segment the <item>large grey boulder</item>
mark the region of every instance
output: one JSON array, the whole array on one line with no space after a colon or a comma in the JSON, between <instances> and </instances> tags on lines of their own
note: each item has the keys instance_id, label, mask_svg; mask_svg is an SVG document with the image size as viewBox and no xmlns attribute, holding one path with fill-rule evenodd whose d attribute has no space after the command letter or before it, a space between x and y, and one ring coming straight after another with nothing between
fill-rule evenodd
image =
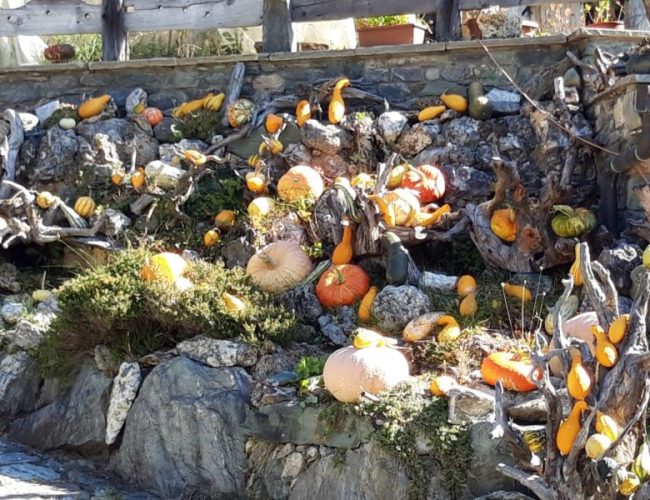
<instances>
[{"instance_id":1,"label":"large grey boulder","mask_svg":"<svg viewBox=\"0 0 650 500\"><path fill-rule=\"evenodd\" d=\"M155 367L142 384L139 394L129 412L120 446L111 459L111 468L123 477L140 485L156 489L164 498L173 498L198 492L209 492L214 498L236 498L245 496L246 471L245 438L241 425L245 418L251 380L243 368L211 368L181 356Z\"/></svg>"},{"instance_id":2,"label":"large grey boulder","mask_svg":"<svg viewBox=\"0 0 650 500\"><path fill-rule=\"evenodd\" d=\"M106 420L106 412L111 380L91 365L84 365L70 389L65 395L29 414L10 423L6 434L17 441L41 450L72 449L89 456L99 456L106 452L105 438Z\"/></svg>"},{"instance_id":3,"label":"large grey boulder","mask_svg":"<svg viewBox=\"0 0 650 500\"><path fill-rule=\"evenodd\" d=\"M289 496L289 500L300 500L308 498L312 500L348 499L366 500L383 499L385 500L409 498L409 479L407 473L400 465L397 460L386 453L375 444L370 443L353 450L347 450L344 455L330 454L322 458L316 462L298 477Z\"/></svg>"},{"instance_id":4,"label":"large grey boulder","mask_svg":"<svg viewBox=\"0 0 650 500\"><path fill-rule=\"evenodd\" d=\"M26 352L17 352L0 358L0 416L7 416L12 417L20 413L32 410L36 404L41 380L36 362Z\"/></svg>"}]
</instances>

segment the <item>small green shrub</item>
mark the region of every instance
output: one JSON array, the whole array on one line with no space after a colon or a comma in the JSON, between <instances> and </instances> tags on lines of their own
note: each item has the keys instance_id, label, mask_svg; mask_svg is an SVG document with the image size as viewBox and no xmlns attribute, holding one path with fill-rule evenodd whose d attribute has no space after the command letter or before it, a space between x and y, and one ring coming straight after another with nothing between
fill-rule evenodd
<instances>
[{"instance_id":1,"label":"small green shrub","mask_svg":"<svg viewBox=\"0 0 650 500\"><path fill-rule=\"evenodd\" d=\"M309 379L312 377L317 377L322 375L326 359L322 359L315 356L301 357L294 370L301 390L307 389L309 385Z\"/></svg>"},{"instance_id":2,"label":"small green shrub","mask_svg":"<svg viewBox=\"0 0 650 500\"><path fill-rule=\"evenodd\" d=\"M166 283L159 281L146 282L141 279L140 271L145 262L146 252L132 250L122 253L107 265L90 270L66 282L59 290L60 314L54 322L38 356L47 374L62 375L77 366L80 358L91 353L98 344L106 345L120 359L138 357L162 348L172 347L179 341L200 334L215 338L227 338L240 336L247 342L256 343L268 340L282 343L293 339L297 329L296 319L271 296L254 288L241 269L227 270L221 264L191 263L185 276L194 284L189 290L182 292ZM242 312L228 311L222 299L223 292L229 292L243 299L249 306Z\"/></svg>"}]
</instances>

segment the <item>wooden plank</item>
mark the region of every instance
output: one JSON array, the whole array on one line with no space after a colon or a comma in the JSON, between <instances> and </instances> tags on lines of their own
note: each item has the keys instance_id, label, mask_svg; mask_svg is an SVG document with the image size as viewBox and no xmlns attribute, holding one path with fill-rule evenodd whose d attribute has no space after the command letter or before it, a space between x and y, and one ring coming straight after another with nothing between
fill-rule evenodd
<instances>
[{"instance_id":1,"label":"wooden plank","mask_svg":"<svg viewBox=\"0 0 650 500\"><path fill-rule=\"evenodd\" d=\"M263 9L263 0L169 0L164 2L160 0L125 0L125 20L126 28L129 32L186 29L196 30L234 27L257 26L262 25Z\"/></svg>"},{"instance_id":2,"label":"wooden plank","mask_svg":"<svg viewBox=\"0 0 650 500\"><path fill-rule=\"evenodd\" d=\"M127 58L127 42L128 38L124 23L123 0L103 0L102 13L102 49L104 61L125 61Z\"/></svg>"},{"instance_id":3,"label":"wooden plank","mask_svg":"<svg viewBox=\"0 0 650 500\"><path fill-rule=\"evenodd\" d=\"M264 0L263 31L263 50L268 53L273 52L295 52L297 47L294 38L290 8L290 0Z\"/></svg>"},{"instance_id":4,"label":"wooden plank","mask_svg":"<svg viewBox=\"0 0 650 500\"><path fill-rule=\"evenodd\" d=\"M583 3L579 0L566 0L563 2L558 2L558 0L482 0L460 0L460 10L477 10L497 5L504 8L521 6L521 7L537 5L564 3Z\"/></svg>"},{"instance_id":5,"label":"wooden plank","mask_svg":"<svg viewBox=\"0 0 650 500\"><path fill-rule=\"evenodd\" d=\"M352 17L356 18L411 13L423 13L436 11L440 3L448 0L384 0L380 1L372 0L291 0L291 12L293 21L298 22L342 19Z\"/></svg>"},{"instance_id":6,"label":"wooden plank","mask_svg":"<svg viewBox=\"0 0 650 500\"><path fill-rule=\"evenodd\" d=\"M101 32L101 7L94 5L88 5L79 0L33 0L24 6L16 9L0 9L0 36L40 35L97 33Z\"/></svg>"}]
</instances>

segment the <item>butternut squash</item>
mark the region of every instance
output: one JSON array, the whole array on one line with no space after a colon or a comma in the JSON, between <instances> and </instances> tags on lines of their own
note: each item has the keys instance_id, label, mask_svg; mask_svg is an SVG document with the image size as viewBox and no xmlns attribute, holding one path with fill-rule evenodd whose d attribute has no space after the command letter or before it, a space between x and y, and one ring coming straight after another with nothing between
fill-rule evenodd
<instances>
[{"instance_id":1,"label":"butternut squash","mask_svg":"<svg viewBox=\"0 0 650 500\"><path fill-rule=\"evenodd\" d=\"M84 119L90 118L99 115L103 111L110 101L111 97L110 95L105 95L97 97L88 100L81 104L78 109L78 113L81 118Z\"/></svg>"},{"instance_id":2,"label":"butternut squash","mask_svg":"<svg viewBox=\"0 0 650 500\"><path fill-rule=\"evenodd\" d=\"M433 106L425 108L419 112L418 117L418 121L423 122L423 121L432 120L436 118L440 115L446 110L446 106L441 105L439 106Z\"/></svg>"},{"instance_id":3,"label":"butternut squash","mask_svg":"<svg viewBox=\"0 0 650 500\"><path fill-rule=\"evenodd\" d=\"M468 109L468 100L464 96L453 94L448 94L444 93L440 96L440 100L449 108L459 113L465 113Z\"/></svg>"},{"instance_id":4,"label":"butternut squash","mask_svg":"<svg viewBox=\"0 0 650 500\"><path fill-rule=\"evenodd\" d=\"M353 237L354 231L351 225L349 224L344 227L342 239L341 241L335 248L332 255L332 265L338 265L350 263L354 255L354 250Z\"/></svg>"}]
</instances>

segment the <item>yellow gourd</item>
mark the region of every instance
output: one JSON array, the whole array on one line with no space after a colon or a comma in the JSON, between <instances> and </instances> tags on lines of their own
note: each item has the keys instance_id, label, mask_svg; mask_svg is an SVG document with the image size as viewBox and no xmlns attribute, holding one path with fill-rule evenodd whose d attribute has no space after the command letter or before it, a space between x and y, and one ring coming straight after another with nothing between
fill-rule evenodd
<instances>
[{"instance_id":1,"label":"yellow gourd","mask_svg":"<svg viewBox=\"0 0 650 500\"><path fill-rule=\"evenodd\" d=\"M357 349L363 349L373 347L383 347L386 345L386 341L384 337L379 333L372 330L367 329L363 328L358 328L355 333L353 340L353 346Z\"/></svg>"},{"instance_id":2,"label":"yellow gourd","mask_svg":"<svg viewBox=\"0 0 650 500\"><path fill-rule=\"evenodd\" d=\"M580 254L579 250L580 248L579 244L575 244L575 260L570 269L570 275L573 276L574 285L578 287L583 285L583 279L580 266Z\"/></svg>"},{"instance_id":3,"label":"yellow gourd","mask_svg":"<svg viewBox=\"0 0 650 500\"><path fill-rule=\"evenodd\" d=\"M639 488L641 484L640 480L633 472L626 471L626 476L621 482L618 491L621 495L626 496L632 496Z\"/></svg>"},{"instance_id":4,"label":"yellow gourd","mask_svg":"<svg viewBox=\"0 0 650 500\"><path fill-rule=\"evenodd\" d=\"M440 97L440 100L449 108L457 112L462 113L466 112L468 108L468 100L464 96L453 94L447 94L443 93Z\"/></svg>"},{"instance_id":5,"label":"yellow gourd","mask_svg":"<svg viewBox=\"0 0 650 500\"><path fill-rule=\"evenodd\" d=\"M219 241L220 237L218 230L212 229L205 232L203 238L203 242L205 247L212 247L216 245Z\"/></svg>"},{"instance_id":6,"label":"yellow gourd","mask_svg":"<svg viewBox=\"0 0 650 500\"><path fill-rule=\"evenodd\" d=\"M603 366L609 368L613 367L616 363L618 359L618 352L616 348L608 339L603 329L599 325L594 325L592 328L592 332L596 338L596 360Z\"/></svg>"},{"instance_id":7,"label":"yellow gourd","mask_svg":"<svg viewBox=\"0 0 650 500\"><path fill-rule=\"evenodd\" d=\"M155 255L147 259L141 271L141 276L143 280L148 281L159 279L168 281L172 283L182 276L188 266L186 261L180 255L168 252L164 252Z\"/></svg>"},{"instance_id":8,"label":"yellow gourd","mask_svg":"<svg viewBox=\"0 0 650 500\"><path fill-rule=\"evenodd\" d=\"M246 309L246 305L244 301L238 297L234 295L227 292L224 292L222 296L223 302L226 309L231 312L241 312Z\"/></svg>"},{"instance_id":9,"label":"yellow gourd","mask_svg":"<svg viewBox=\"0 0 650 500\"><path fill-rule=\"evenodd\" d=\"M110 95L104 95L102 96L93 98L86 101L78 107L78 112L79 116L83 119L90 118L99 115L103 111L110 101L111 97Z\"/></svg>"},{"instance_id":10,"label":"yellow gourd","mask_svg":"<svg viewBox=\"0 0 650 500\"><path fill-rule=\"evenodd\" d=\"M446 106L442 105L438 106L433 106L425 108L419 112L418 117L418 121L423 122L423 121L432 120L439 116L446 110Z\"/></svg>"},{"instance_id":11,"label":"yellow gourd","mask_svg":"<svg viewBox=\"0 0 650 500\"><path fill-rule=\"evenodd\" d=\"M311 117L311 109L310 104L307 100L303 100L298 103L296 110L296 116L297 126L302 127Z\"/></svg>"},{"instance_id":12,"label":"yellow gourd","mask_svg":"<svg viewBox=\"0 0 650 500\"><path fill-rule=\"evenodd\" d=\"M459 307L459 311L460 315L464 317L471 316L475 315L478 310L478 306L475 293L470 293L462 300Z\"/></svg>"},{"instance_id":13,"label":"yellow gourd","mask_svg":"<svg viewBox=\"0 0 650 500\"><path fill-rule=\"evenodd\" d=\"M456 286L457 294L461 297L467 296L472 293L476 293L477 289L477 283L475 279L470 275L462 275L458 280Z\"/></svg>"},{"instance_id":14,"label":"yellow gourd","mask_svg":"<svg viewBox=\"0 0 650 500\"><path fill-rule=\"evenodd\" d=\"M182 104L178 107L172 112L172 116L181 118L188 114L195 113L204 108L205 97L187 102Z\"/></svg>"},{"instance_id":15,"label":"yellow gourd","mask_svg":"<svg viewBox=\"0 0 650 500\"><path fill-rule=\"evenodd\" d=\"M580 417L582 413L587 410L587 404L583 401L577 401L566 419L560 424L556 438L556 444L559 450L562 455L568 455L581 428Z\"/></svg>"},{"instance_id":16,"label":"yellow gourd","mask_svg":"<svg viewBox=\"0 0 650 500\"><path fill-rule=\"evenodd\" d=\"M572 355L572 365L567 377L567 388L569 393L574 399L583 400L589 395L592 385L592 381L590 375L582 363L581 356L576 351Z\"/></svg>"},{"instance_id":17,"label":"yellow gourd","mask_svg":"<svg viewBox=\"0 0 650 500\"><path fill-rule=\"evenodd\" d=\"M365 322L369 322L372 318L372 306L376 297L378 293L378 289L376 286L372 286L362 299L359 306L358 312L358 316L359 320Z\"/></svg>"},{"instance_id":18,"label":"yellow gourd","mask_svg":"<svg viewBox=\"0 0 650 500\"><path fill-rule=\"evenodd\" d=\"M350 80L343 78L337 82L334 88L333 95L328 108L328 117L331 124L339 124L345 114L345 105L342 96L342 89L350 85Z\"/></svg>"},{"instance_id":19,"label":"yellow gourd","mask_svg":"<svg viewBox=\"0 0 650 500\"><path fill-rule=\"evenodd\" d=\"M430 390L433 395L440 397L446 395L448 391L452 389L457 385L456 381L453 377L445 375L435 377L430 384Z\"/></svg>"},{"instance_id":20,"label":"yellow gourd","mask_svg":"<svg viewBox=\"0 0 650 500\"><path fill-rule=\"evenodd\" d=\"M401 184L404 177L410 170L410 166L407 164L401 164L393 167L389 175L387 183L388 188L393 189L398 188Z\"/></svg>"},{"instance_id":21,"label":"yellow gourd","mask_svg":"<svg viewBox=\"0 0 650 500\"><path fill-rule=\"evenodd\" d=\"M587 456L593 460L598 459L612 444L612 440L608 437L600 433L596 433L589 437L585 444L585 452Z\"/></svg>"},{"instance_id":22,"label":"yellow gourd","mask_svg":"<svg viewBox=\"0 0 650 500\"><path fill-rule=\"evenodd\" d=\"M218 112L221 108L225 99L225 93L221 93L217 95L208 94L203 100L203 108L211 111Z\"/></svg>"},{"instance_id":23,"label":"yellow gourd","mask_svg":"<svg viewBox=\"0 0 650 500\"><path fill-rule=\"evenodd\" d=\"M424 212L419 210L412 219L413 220L407 222L407 226L410 227L420 226L425 227L429 227L438 222L441 218L444 215L451 212L451 208L449 204L445 204L431 213Z\"/></svg>"},{"instance_id":24,"label":"yellow gourd","mask_svg":"<svg viewBox=\"0 0 650 500\"><path fill-rule=\"evenodd\" d=\"M597 433L603 434L608 437L611 441L615 441L618 437L620 432L617 424L614 419L609 416L598 411L596 415L595 428Z\"/></svg>"},{"instance_id":25,"label":"yellow gourd","mask_svg":"<svg viewBox=\"0 0 650 500\"><path fill-rule=\"evenodd\" d=\"M510 243L515 241L517 232L517 228L515 218L515 211L511 208L504 209L495 210L490 219L490 225L492 232L502 240Z\"/></svg>"},{"instance_id":26,"label":"yellow gourd","mask_svg":"<svg viewBox=\"0 0 650 500\"><path fill-rule=\"evenodd\" d=\"M438 341L442 343L447 343L452 342L456 340L460 337L461 333L460 327L454 317L448 315L444 315L437 320L438 326L443 326L442 330L438 333Z\"/></svg>"},{"instance_id":27,"label":"yellow gourd","mask_svg":"<svg viewBox=\"0 0 650 500\"><path fill-rule=\"evenodd\" d=\"M264 191L266 187L266 179L264 175L258 172L250 172L246 174L246 182L247 188L251 191L255 193L260 193Z\"/></svg>"},{"instance_id":28,"label":"yellow gourd","mask_svg":"<svg viewBox=\"0 0 650 500\"><path fill-rule=\"evenodd\" d=\"M336 246L332 254L332 265L338 265L350 263L354 255L353 235L354 233L352 226L349 224L344 227L341 242Z\"/></svg>"},{"instance_id":29,"label":"yellow gourd","mask_svg":"<svg viewBox=\"0 0 650 500\"><path fill-rule=\"evenodd\" d=\"M505 294L512 297L525 302L531 301L533 297L531 291L527 288L523 286L510 284L511 283L503 283L502 285Z\"/></svg>"},{"instance_id":30,"label":"yellow gourd","mask_svg":"<svg viewBox=\"0 0 650 500\"><path fill-rule=\"evenodd\" d=\"M226 229L232 227L235 223L237 219L237 216L235 212L231 210L226 210L224 209L217 214L214 219L215 224L218 228L222 229Z\"/></svg>"},{"instance_id":31,"label":"yellow gourd","mask_svg":"<svg viewBox=\"0 0 650 500\"><path fill-rule=\"evenodd\" d=\"M258 197L253 200L248 206L247 211L250 217L254 219L259 219L268 216L275 208L275 203L272 198L264 197Z\"/></svg>"},{"instance_id":32,"label":"yellow gourd","mask_svg":"<svg viewBox=\"0 0 650 500\"><path fill-rule=\"evenodd\" d=\"M45 210L50 208L56 201L56 197L51 193L47 191L42 191L37 195L36 202L39 207Z\"/></svg>"},{"instance_id":33,"label":"yellow gourd","mask_svg":"<svg viewBox=\"0 0 650 500\"><path fill-rule=\"evenodd\" d=\"M608 334L609 339L612 343L617 344L621 342L625 336L629 321L629 314L625 314L616 318L611 324L609 329Z\"/></svg>"}]
</instances>

